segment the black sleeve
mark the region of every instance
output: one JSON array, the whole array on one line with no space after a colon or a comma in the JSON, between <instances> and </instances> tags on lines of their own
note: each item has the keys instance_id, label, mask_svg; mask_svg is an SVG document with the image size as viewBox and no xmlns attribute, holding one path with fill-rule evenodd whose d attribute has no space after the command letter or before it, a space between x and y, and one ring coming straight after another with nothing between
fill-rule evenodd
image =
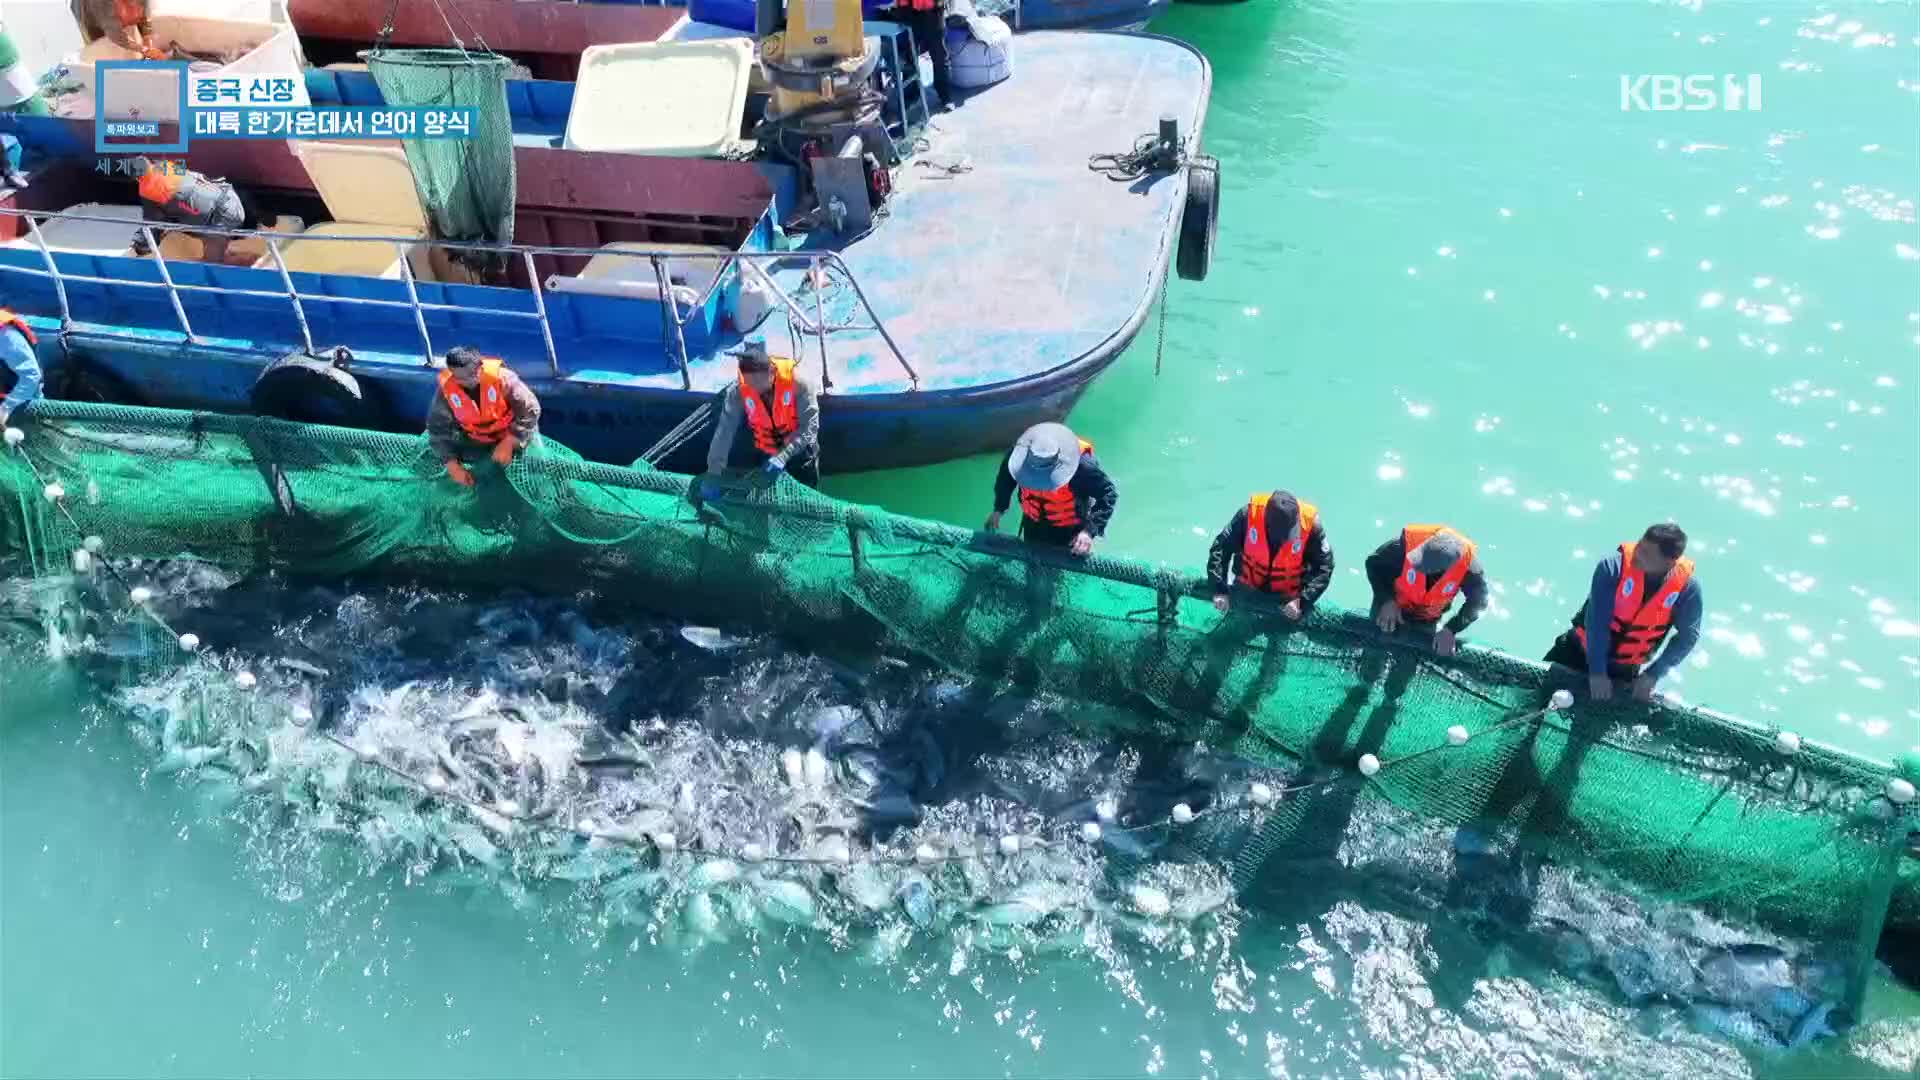
<instances>
[{"instance_id":1,"label":"black sleeve","mask_svg":"<svg viewBox=\"0 0 1920 1080\"><path fill-rule=\"evenodd\" d=\"M1210 550L1206 566L1208 579L1215 593L1226 593L1230 587L1233 558L1244 548L1247 525L1247 510L1243 507L1238 510L1225 528L1215 537Z\"/></svg>"},{"instance_id":2,"label":"black sleeve","mask_svg":"<svg viewBox=\"0 0 1920 1080\"><path fill-rule=\"evenodd\" d=\"M993 508L995 513L1003 513L1009 508L1016 485L1008 466L1011 456L1011 451L1002 460L995 474L994 499Z\"/></svg>"},{"instance_id":3,"label":"black sleeve","mask_svg":"<svg viewBox=\"0 0 1920 1080\"><path fill-rule=\"evenodd\" d=\"M1335 566L1333 553L1323 528L1317 522L1307 540L1305 559L1305 573L1301 586L1301 599L1303 607L1312 607L1330 586Z\"/></svg>"},{"instance_id":4,"label":"black sleeve","mask_svg":"<svg viewBox=\"0 0 1920 1080\"><path fill-rule=\"evenodd\" d=\"M1092 456L1088 454L1068 484L1075 495L1087 500L1085 515L1087 532L1094 537L1103 537L1117 503L1117 487Z\"/></svg>"},{"instance_id":5,"label":"black sleeve","mask_svg":"<svg viewBox=\"0 0 1920 1080\"><path fill-rule=\"evenodd\" d=\"M1373 594L1372 610L1376 612L1382 604L1392 601L1394 596L1394 582L1405 562L1406 551L1403 537L1397 536L1375 550L1366 560L1365 569Z\"/></svg>"},{"instance_id":6,"label":"black sleeve","mask_svg":"<svg viewBox=\"0 0 1920 1080\"><path fill-rule=\"evenodd\" d=\"M1462 608L1446 623L1446 629L1457 635L1463 632L1474 623L1488 605L1488 589L1486 577L1476 561L1475 569L1468 574L1461 584Z\"/></svg>"}]
</instances>

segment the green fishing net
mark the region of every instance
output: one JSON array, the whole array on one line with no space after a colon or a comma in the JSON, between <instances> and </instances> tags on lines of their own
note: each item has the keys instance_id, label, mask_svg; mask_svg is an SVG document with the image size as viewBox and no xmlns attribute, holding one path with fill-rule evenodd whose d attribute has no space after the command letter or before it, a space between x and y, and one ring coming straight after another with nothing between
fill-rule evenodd
<instances>
[{"instance_id":1,"label":"green fishing net","mask_svg":"<svg viewBox=\"0 0 1920 1080\"><path fill-rule=\"evenodd\" d=\"M785 480L772 489L739 490L716 506L695 506L690 477L590 463L546 439L503 472L483 462L473 491L447 482L422 439L232 416L44 402L22 419L27 440L0 457L0 546L48 573L64 573L84 535L99 535L110 558L194 555L233 569L416 577L467 587L589 588L692 621L747 624L823 648L907 652L966 675L1051 691L1083 705L1088 728L1206 742L1263 763L1295 765L1303 778L1241 849L1235 870L1242 887L1274 887L1290 853L1335 847L1361 800L1384 800L1439 829L1465 825L1556 861L1603 870L1653 893L1794 932L1855 944L1863 973L1885 921L1920 922L1920 884L1904 851L1916 812L1883 796L1893 769L1812 744L1785 754L1770 730L1699 709L1622 703L1544 710L1553 686L1544 666L1479 648L1451 660L1380 640L1363 616L1326 609L1292 630L1251 602L1217 615L1194 576L1101 555L1077 564L1000 539L830 499ZM1387 764L1369 778L1354 769L1363 753ZM71 523L42 492L60 483Z\"/></svg>"}]
</instances>

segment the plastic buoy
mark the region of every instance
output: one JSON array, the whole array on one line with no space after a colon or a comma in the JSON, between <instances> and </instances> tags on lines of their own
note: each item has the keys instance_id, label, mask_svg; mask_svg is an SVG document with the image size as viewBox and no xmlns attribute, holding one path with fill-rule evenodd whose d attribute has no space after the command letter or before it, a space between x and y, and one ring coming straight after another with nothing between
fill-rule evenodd
<instances>
[{"instance_id":1,"label":"plastic buoy","mask_svg":"<svg viewBox=\"0 0 1920 1080\"><path fill-rule=\"evenodd\" d=\"M664 832L653 836L653 843L662 853L671 853L677 849L677 838L672 832Z\"/></svg>"},{"instance_id":2,"label":"plastic buoy","mask_svg":"<svg viewBox=\"0 0 1920 1080\"><path fill-rule=\"evenodd\" d=\"M1775 741L1775 748L1783 755L1794 755L1800 751L1802 744L1801 738L1795 733L1787 731L1782 731L1777 734Z\"/></svg>"},{"instance_id":3,"label":"plastic buoy","mask_svg":"<svg viewBox=\"0 0 1920 1080\"><path fill-rule=\"evenodd\" d=\"M1446 735L1449 744L1455 747L1465 745L1470 739L1470 733L1464 725L1454 725L1448 728Z\"/></svg>"},{"instance_id":4,"label":"plastic buoy","mask_svg":"<svg viewBox=\"0 0 1920 1080\"><path fill-rule=\"evenodd\" d=\"M1371 754L1364 754L1359 759L1358 763L1359 771L1364 775L1370 777L1374 776L1379 772L1381 764L1378 758Z\"/></svg>"},{"instance_id":5,"label":"plastic buoy","mask_svg":"<svg viewBox=\"0 0 1920 1080\"><path fill-rule=\"evenodd\" d=\"M741 857L744 861L756 863L765 859L765 851L759 843L748 843L741 850Z\"/></svg>"},{"instance_id":6,"label":"plastic buoy","mask_svg":"<svg viewBox=\"0 0 1920 1080\"><path fill-rule=\"evenodd\" d=\"M186 651L196 651L200 644L200 640L195 634L189 633L180 635L178 642L179 646Z\"/></svg>"},{"instance_id":7,"label":"plastic buoy","mask_svg":"<svg viewBox=\"0 0 1920 1080\"><path fill-rule=\"evenodd\" d=\"M939 857L939 852L929 844L920 844L915 851L915 858L923 864L936 862Z\"/></svg>"},{"instance_id":8,"label":"plastic buoy","mask_svg":"<svg viewBox=\"0 0 1920 1080\"><path fill-rule=\"evenodd\" d=\"M74 573L83 575L87 574L92 570L93 560L91 553L84 547L73 551L71 560Z\"/></svg>"},{"instance_id":9,"label":"plastic buoy","mask_svg":"<svg viewBox=\"0 0 1920 1080\"><path fill-rule=\"evenodd\" d=\"M43 494L48 501L55 502L65 497L66 491L58 482L47 484L43 490Z\"/></svg>"},{"instance_id":10,"label":"plastic buoy","mask_svg":"<svg viewBox=\"0 0 1920 1080\"><path fill-rule=\"evenodd\" d=\"M99 535L89 535L83 539L83 546L89 553L98 553L104 549L104 541Z\"/></svg>"},{"instance_id":11,"label":"plastic buoy","mask_svg":"<svg viewBox=\"0 0 1920 1080\"><path fill-rule=\"evenodd\" d=\"M1916 789L1913 783L1903 778L1895 777L1888 781L1885 789L1887 798L1896 804L1903 805L1909 803L1915 798Z\"/></svg>"},{"instance_id":12,"label":"plastic buoy","mask_svg":"<svg viewBox=\"0 0 1920 1080\"><path fill-rule=\"evenodd\" d=\"M808 749L803 757L803 772L808 787L819 788L825 785L828 773L827 758L817 749Z\"/></svg>"},{"instance_id":13,"label":"plastic buoy","mask_svg":"<svg viewBox=\"0 0 1920 1080\"><path fill-rule=\"evenodd\" d=\"M1552 710L1563 710L1572 706L1574 700L1571 691L1564 689L1558 689L1552 693L1548 707Z\"/></svg>"},{"instance_id":14,"label":"plastic buoy","mask_svg":"<svg viewBox=\"0 0 1920 1080\"><path fill-rule=\"evenodd\" d=\"M1171 815L1174 823L1181 825L1190 824L1194 818L1194 812L1187 803L1178 803L1172 809Z\"/></svg>"},{"instance_id":15,"label":"plastic buoy","mask_svg":"<svg viewBox=\"0 0 1920 1080\"><path fill-rule=\"evenodd\" d=\"M377 750L371 747L365 746L354 746L353 751L358 758L364 762L373 762L378 756Z\"/></svg>"},{"instance_id":16,"label":"plastic buoy","mask_svg":"<svg viewBox=\"0 0 1920 1080\"><path fill-rule=\"evenodd\" d=\"M15 427L7 427L4 434L5 444L13 448L18 446L25 440L25 434L23 430Z\"/></svg>"},{"instance_id":17,"label":"plastic buoy","mask_svg":"<svg viewBox=\"0 0 1920 1080\"><path fill-rule=\"evenodd\" d=\"M804 784L804 770L803 757L799 749L789 747L781 753L781 761L784 775L789 785L798 788Z\"/></svg>"},{"instance_id":18,"label":"plastic buoy","mask_svg":"<svg viewBox=\"0 0 1920 1080\"><path fill-rule=\"evenodd\" d=\"M448 785L444 776L437 772L428 776L425 782L427 789L438 792L445 791ZM590 832L590 825L583 823L582 829Z\"/></svg>"},{"instance_id":19,"label":"plastic buoy","mask_svg":"<svg viewBox=\"0 0 1920 1080\"><path fill-rule=\"evenodd\" d=\"M1080 835L1082 840L1088 843L1096 843L1101 839L1102 833L1101 826L1094 822L1088 822L1081 826Z\"/></svg>"},{"instance_id":20,"label":"plastic buoy","mask_svg":"<svg viewBox=\"0 0 1920 1080\"><path fill-rule=\"evenodd\" d=\"M520 812L520 806L516 800L504 799L497 804L497 811L504 816L510 817L517 817Z\"/></svg>"},{"instance_id":21,"label":"plastic buoy","mask_svg":"<svg viewBox=\"0 0 1920 1080\"><path fill-rule=\"evenodd\" d=\"M234 682L237 688L243 691L251 691L257 687L257 678L250 671L241 671L235 675Z\"/></svg>"},{"instance_id":22,"label":"plastic buoy","mask_svg":"<svg viewBox=\"0 0 1920 1080\"><path fill-rule=\"evenodd\" d=\"M1250 786L1249 796L1254 805L1262 807L1270 806L1274 801L1274 791L1268 784L1257 782Z\"/></svg>"},{"instance_id":23,"label":"plastic buoy","mask_svg":"<svg viewBox=\"0 0 1920 1080\"><path fill-rule=\"evenodd\" d=\"M1096 816L1103 822L1112 822L1117 816L1117 802L1111 798L1103 798L1097 802L1095 808Z\"/></svg>"},{"instance_id":24,"label":"plastic buoy","mask_svg":"<svg viewBox=\"0 0 1920 1080\"><path fill-rule=\"evenodd\" d=\"M1021 844L1019 836L1010 834L1001 837L999 841L999 850L1005 855L1014 855L1019 852Z\"/></svg>"},{"instance_id":25,"label":"plastic buoy","mask_svg":"<svg viewBox=\"0 0 1920 1080\"><path fill-rule=\"evenodd\" d=\"M144 586L137 586L130 590L129 598L134 605L146 605L152 598L152 593L150 589Z\"/></svg>"}]
</instances>

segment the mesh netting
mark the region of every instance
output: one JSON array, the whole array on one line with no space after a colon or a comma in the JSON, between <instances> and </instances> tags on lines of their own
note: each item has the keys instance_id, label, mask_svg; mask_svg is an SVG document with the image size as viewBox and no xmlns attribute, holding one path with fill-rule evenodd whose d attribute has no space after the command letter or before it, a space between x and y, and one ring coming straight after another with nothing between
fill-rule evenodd
<instances>
[{"instance_id":1,"label":"mesh netting","mask_svg":"<svg viewBox=\"0 0 1920 1080\"><path fill-rule=\"evenodd\" d=\"M388 106L446 109L471 108L475 116L467 138L405 139L404 146L422 204L428 212L436 237L446 240L506 244L512 242L515 199L515 165L510 114L505 85L512 63L503 55L454 49L379 50L362 54Z\"/></svg>"},{"instance_id":2,"label":"mesh netting","mask_svg":"<svg viewBox=\"0 0 1920 1080\"><path fill-rule=\"evenodd\" d=\"M85 534L99 534L115 556L169 557L186 551L235 569L397 575L475 586L592 587L686 619L753 624L822 648L903 650L972 676L1053 691L1085 704L1083 725L1120 734L1203 740L1263 763L1294 765L1303 779L1238 856L1242 886L1276 887L1293 851L1336 848L1365 800L1384 800L1439 827L1464 825L1535 856L1606 871L1651 892L1790 931L1858 945L1862 973L1884 922L1920 923L1920 883L1903 851L1916 814L1882 796L1892 770L1810 743L1790 757L1776 747L1775 732L1696 709L1623 703L1543 710L1553 685L1544 666L1475 648L1450 661L1380 639L1363 617L1323 608L1302 628L1284 630L1253 602L1218 617L1194 577L1101 556L1072 565L1004 539L834 501L783 480L777 489L740 491L719 507L695 508L689 477L589 463L547 440L469 492L442 479L422 439L227 416L41 402L26 421L27 441L0 463L0 544L56 568ZM47 481L63 484L71 524L41 495ZM1386 763L1372 778L1354 771L1362 753Z\"/></svg>"}]
</instances>

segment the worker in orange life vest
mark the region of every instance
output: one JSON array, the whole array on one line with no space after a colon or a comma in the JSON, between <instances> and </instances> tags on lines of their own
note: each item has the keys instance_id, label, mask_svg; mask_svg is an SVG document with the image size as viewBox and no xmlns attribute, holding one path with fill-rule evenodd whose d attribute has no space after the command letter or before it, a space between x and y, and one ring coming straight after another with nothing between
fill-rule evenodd
<instances>
[{"instance_id":1,"label":"worker in orange life vest","mask_svg":"<svg viewBox=\"0 0 1920 1080\"><path fill-rule=\"evenodd\" d=\"M1017 487L1021 506L1021 535L1031 544L1066 548L1076 556L1087 556L1106 530L1117 502L1117 488L1095 458L1092 443L1078 437L1062 423L1041 423L1026 430L1006 457L995 479L994 509L985 522L986 531L997 531Z\"/></svg>"},{"instance_id":2,"label":"worker in orange life vest","mask_svg":"<svg viewBox=\"0 0 1920 1080\"><path fill-rule=\"evenodd\" d=\"M1405 626L1431 635L1435 651L1444 657L1455 654L1458 636L1474 622L1487 605L1487 583L1473 543L1460 533L1444 525L1409 525L1368 557L1365 568L1372 588L1375 622L1384 633L1395 633ZM1457 597L1462 599L1461 609L1442 627L1440 620Z\"/></svg>"},{"instance_id":3,"label":"worker in orange life vest","mask_svg":"<svg viewBox=\"0 0 1920 1080\"><path fill-rule=\"evenodd\" d=\"M511 464L517 452L537 439L541 407L532 390L497 358L482 356L477 350L462 346L449 350L427 418L426 428L431 450L444 464L448 476L461 486L472 487L476 480L465 462L484 453L502 468Z\"/></svg>"},{"instance_id":4,"label":"worker in orange life vest","mask_svg":"<svg viewBox=\"0 0 1920 1080\"><path fill-rule=\"evenodd\" d=\"M1207 562L1207 575L1212 584L1215 606L1223 613L1230 609L1229 570L1241 588L1268 595L1283 603L1282 614L1291 621L1301 621L1329 586L1334 568L1333 555L1315 505L1302 502L1288 491L1254 494L1215 538Z\"/></svg>"},{"instance_id":5,"label":"worker in orange life vest","mask_svg":"<svg viewBox=\"0 0 1920 1080\"><path fill-rule=\"evenodd\" d=\"M152 42L147 0L72 0L71 10L87 43L103 37L150 60L165 60L170 55Z\"/></svg>"},{"instance_id":6,"label":"worker in orange life vest","mask_svg":"<svg viewBox=\"0 0 1920 1080\"><path fill-rule=\"evenodd\" d=\"M42 383L42 372L37 359L37 337L25 320L8 308L0 307L0 389L7 393L0 403L0 427L4 427L12 417L38 397Z\"/></svg>"},{"instance_id":7,"label":"worker in orange life vest","mask_svg":"<svg viewBox=\"0 0 1920 1080\"><path fill-rule=\"evenodd\" d=\"M1684 556L1687 536L1679 526L1670 523L1651 525L1637 542L1626 542L1596 565L1587 598L1544 659L1588 674L1590 694L1594 700L1609 700L1616 680L1630 680L1635 699L1649 701L1660 679L1686 659L1700 636L1704 604L1692 560Z\"/></svg>"},{"instance_id":8,"label":"worker in orange life vest","mask_svg":"<svg viewBox=\"0 0 1920 1080\"><path fill-rule=\"evenodd\" d=\"M800 377L794 360L771 357L762 342L745 343L738 354L738 379L722 392L721 409L708 450L707 478L702 481L701 494L708 501L722 494L715 479L733 462L740 428L746 426L751 443L740 453L747 463L762 470L771 478L784 472L808 487L819 487L818 443L820 418L817 397L812 387Z\"/></svg>"},{"instance_id":9,"label":"worker in orange life vest","mask_svg":"<svg viewBox=\"0 0 1920 1080\"><path fill-rule=\"evenodd\" d=\"M137 176L144 221L225 230L256 228L257 218L234 185L186 169L182 161L136 157L129 164L131 174ZM192 232L202 241L204 262L224 264L230 236L208 232ZM149 255L144 234L133 243L136 255Z\"/></svg>"}]
</instances>

